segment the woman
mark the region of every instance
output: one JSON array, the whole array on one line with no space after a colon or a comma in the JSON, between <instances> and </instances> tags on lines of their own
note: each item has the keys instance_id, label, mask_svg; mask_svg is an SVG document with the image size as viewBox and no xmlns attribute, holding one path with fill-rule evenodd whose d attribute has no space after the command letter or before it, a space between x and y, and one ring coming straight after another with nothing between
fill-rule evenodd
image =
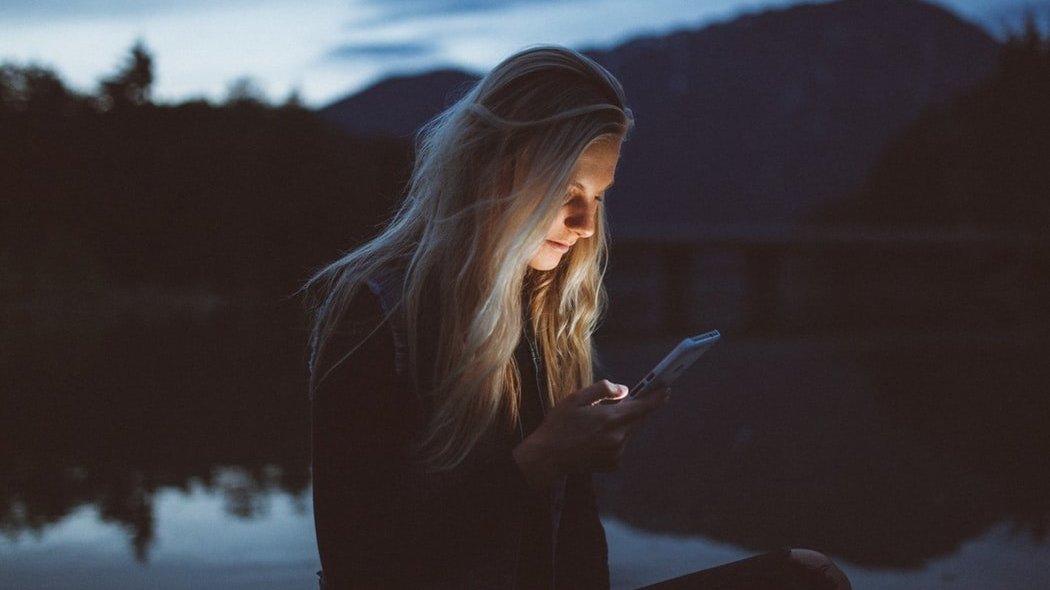
<instances>
[{"instance_id":1,"label":"woman","mask_svg":"<svg viewBox=\"0 0 1050 590\"><path fill-rule=\"evenodd\" d=\"M614 467L633 429L667 399L665 391L622 405L596 402L626 395L626 387L592 379L592 335L602 309L606 230L602 202L613 181L621 144L633 122L619 82L594 61L565 48L540 46L509 57L419 133L416 162L403 206L378 237L322 270L306 286L314 296L311 368L313 407L314 512L325 588L608 588L605 538L596 508L590 472Z\"/></svg>"}]
</instances>

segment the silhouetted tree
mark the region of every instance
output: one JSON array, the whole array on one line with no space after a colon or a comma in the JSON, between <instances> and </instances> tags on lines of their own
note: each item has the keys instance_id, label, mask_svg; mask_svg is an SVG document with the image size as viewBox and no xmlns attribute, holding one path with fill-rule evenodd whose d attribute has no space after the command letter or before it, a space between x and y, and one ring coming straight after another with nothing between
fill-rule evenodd
<instances>
[{"instance_id":1,"label":"silhouetted tree","mask_svg":"<svg viewBox=\"0 0 1050 590\"><path fill-rule=\"evenodd\" d=\"M49 116L68 116L85 104L85 99L67 88L55 72L49 68L37 65L21 67L8 63L0 65L0 113L45 113Z\"/></svg>"},{"instance_id":2,"label":"silhouetted tree","mask_svg":"<svg viewBox=\"0 0 1050 590\"><path fill-rule=\"evenodd\" d=\"M150 103L151 87L154 81L153 68L153 59L140 39L134 44L124 65L114 76L101 81L100 98L103 102L103 109L117 109L133 106L140 106Z\"/></svg>"},{"instance_id":3,"label":"silhouetted tree","mask_svg":"<svg viewBox=\"0 0 1050 590\"><path fill-rule=\"evenodd\" d=\"M348 136L303 107L266 105L256 84L246 77L231 87L231 102L218 107L203 101L137 108L148 103L151 59L140 43L132 51L126 68L104 84L98 97L83 97L67 90L55 73L42 68L5 66L0 70L0 282L4 299L28 300L41 293L101 292L116 286L147 285L291 293L313 268L370 233L389 212L407 168L408 144L393 140L362 140Z\"/></svg>"},{"instance_id":4,"label":"silhouetted tree","mask_svg":"<svg viewBox=\"0 0 1050 590\"><path fill-rule=\"evenodd\" d=\"M1025 76L1040 68L1040 62L1046 60L1050 52L1050 41L1044 38L1033 12L1027 10L1021 29L1008 31L1006 41L1001 52L999 70L999 76Z\"/></svg>"},{"instance_id":5,"label":"silhouetted tree","mask_svg":"<svg viewBox=\"0 0 1050 590\"><path fill-rule=\"evenodd\" d=\"M248 76L244 76L234 80L228 85L225 103L231 105L249 103L262 105L267 103L267 98L265 92L255 79Z\"/></svg>"},{"instance_id":6,"label":"silhouetted tree","mask_svg":"<svg viewBox=\"0 0 1050 590\"><path fill-rule=\"evenodd\" d=\"M296 87L291 90L286 97L281 105L282 107L296 109L305 109L306 107L303 101L300 88Z\"/></svg>"}]
</instances>

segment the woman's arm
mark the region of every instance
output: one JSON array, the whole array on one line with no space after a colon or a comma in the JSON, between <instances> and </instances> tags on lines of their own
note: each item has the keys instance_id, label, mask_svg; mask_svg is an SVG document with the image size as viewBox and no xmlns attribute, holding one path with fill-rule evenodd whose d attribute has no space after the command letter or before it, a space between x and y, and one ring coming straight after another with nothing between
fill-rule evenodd
<instances>
[{"instance_id":1,"label":"woman's arm","mask_svg":"<svg viewBox=\"0 0 1050 590\"><path fill-rule=\"evenodd\" d=\"M410 453L422 425L419 399L395 371L393 334L389 324L377 327L384 317L378 299L368 290L354 298L353 313L343 330L329 343L327 359L338 358L371 333L366 341L340 364L316 388L312 410L312 435L315 526L322 566L329 588L455 588L504 586L515 575L522 511L528 488L508 449L481 460L478 456L445 475L427 475Z\"/></svg>"},{"instance_id":2,"label":"woman's arm","mask_svg":"<svg viewBox=\"0 0 1050 590\"><path fill-rule=\"evenodd\" d=\"M314 509L317 540L326 581L331 588L367 586L378 581L394 586L411 586L410 564L404 564L403 545L410 542L411 523L405 519L413 504L404 502L417 478L413 477L406 458L418 410L400 384L394 366L392 333L387 325L379 325L384 315L375 296L363 291L355 299L341 329L331 337L318 371L331 370L315 389L312 407L312 437ZM358 344L358 348L345 360L337 361Z\"/></svg>"}]
</instances>

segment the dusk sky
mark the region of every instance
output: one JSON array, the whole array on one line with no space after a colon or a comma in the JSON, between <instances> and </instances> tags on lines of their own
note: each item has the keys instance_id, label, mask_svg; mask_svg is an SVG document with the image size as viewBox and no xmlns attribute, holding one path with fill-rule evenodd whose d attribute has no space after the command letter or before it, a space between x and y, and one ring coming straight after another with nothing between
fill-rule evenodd
<instances>
[{"instance_id":1,"label":"dusk sky","mask_svg":"<svg viewBox=\"0 0 1050 590\"><path fill-rule=\"evenodd\" d=\"M321 106L394 73L410 73L449 65L480 72L517 49L536 43L558 43L577 48L608 47L635 36L697 27L765 7L795 4L798 0L318 0L305 3L299 0L0 0L0 62L34 63L55 69L68 84L81 91L94 91L99 79L118 70L135 39L141 39L154 56L154 99L165 103L199 97L221 100L232 81L249 76L270 100L281 101L295 88L308 106ZM1016 20L1026 2L1015 0L940 0L943 5L999 34L1006 19ZM1042 7L1047 0L1034 0ZM1036 12L1045 17L1045 7Z\"/></svg>"}]
</instances>

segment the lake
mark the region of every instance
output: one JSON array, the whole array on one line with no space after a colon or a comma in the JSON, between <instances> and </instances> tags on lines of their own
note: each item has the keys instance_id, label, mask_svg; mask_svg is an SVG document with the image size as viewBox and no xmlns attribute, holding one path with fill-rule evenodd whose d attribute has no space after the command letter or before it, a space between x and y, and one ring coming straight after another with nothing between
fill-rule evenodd
<instances>
[{"instance_id":1,"label":"lake","mask_svg":"<svg viewBox=\"0 0 1050 590\"><path fill-rule=\"evenodd\" d=\"M673 398L636 435L617 472L597 476L614 587L624 589L786 545L816 548L834 557L859 588L1045 588L1050 582L1050 511L1048 370L1046 329L1018 329L997 333L946 329L908 333L892 330L820 335L724 333L724 338L675 386ZM318 565L311 514L302 322L282 305L136 316L67 308L7 314L0 332L0 588L314 588ZM610 378L632 385L679 337L616 333L600 339L599 348Z\"/></svg>"}]
</instances>

